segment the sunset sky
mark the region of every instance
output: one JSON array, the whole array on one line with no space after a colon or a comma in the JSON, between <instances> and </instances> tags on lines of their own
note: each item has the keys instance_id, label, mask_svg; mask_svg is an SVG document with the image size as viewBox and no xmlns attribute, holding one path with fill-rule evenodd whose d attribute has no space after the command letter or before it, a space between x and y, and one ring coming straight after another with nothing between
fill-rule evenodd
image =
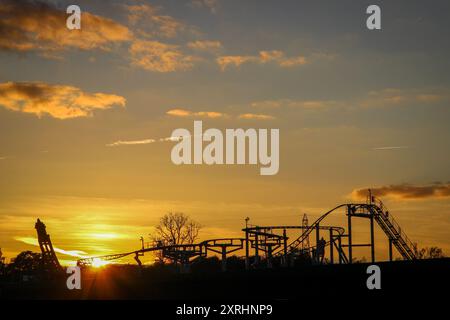
<instances>
[{"instance_id":1,"label":"sunset sky","mask_svg":"<svg viewBox=\"0 0 450 320\"><path fill-rule=\"evenodd\" d=\"M160 217L170 211L183 211L204 226L199 236L203 239L240 235L246 216L254 224L300 224L304 212L313 220L338 204L365 199L362 191L370 187L383 199L411 240L422 246L439 246L450 255L450 36L450 1L328 1L198 0L132 1L34 1L0 0L0 247L8 260L24 250L36 251L34 223L38 216L45 223L55 246L69 254L57 253L61 260L76 260L75 256L101 255L138 249L140 236L148 237ZM203 128L276 128L280 130L280 170L276 176L260 176L258 165L173 165L169 155L175 143L167 140L175 128L193 129L193 120L203 120ZM382 10L382 30L369 31L366 27L366 7L378 3ZM82 9L81 30L67 30L65 8L75 3ZM343 225L343 215L328 219L329 224ZM386 245L380 241L380 258L386 258ZM364 238L367 229L361 224L356 231Z\"/></svg>"}]
</instances>

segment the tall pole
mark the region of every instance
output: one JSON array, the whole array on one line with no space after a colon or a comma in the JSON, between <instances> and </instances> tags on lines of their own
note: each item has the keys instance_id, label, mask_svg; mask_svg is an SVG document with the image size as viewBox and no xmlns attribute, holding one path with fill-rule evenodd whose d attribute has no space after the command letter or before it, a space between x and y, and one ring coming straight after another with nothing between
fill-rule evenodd
<instances>
[{"instance_id":1,"label":"tall pole","mask_svg":"<svg viewBox=\"0 0 450 320\"><path fill-rule=\"evenodd\" d=\"M330 250L329 248L330 252L330 260L331 264L334 264L334 250L333 246L334 242L333 237L333 231L331 228L329 231L330 242L329 243Z\"/></svg>"},{"instance_id":2,"label":"tall pole","mask_svg":"<svg viewBox=\"0 0 450 320\"><path fill-rule=\"evenodd\" d=\"M283 229L283 238L284 254L284 260L283 264L284 266L288 266L288 262L287 259L288 259L287 252L287 238L286 229Z\"/></svg>"},{"instance_id":3,"label":"tall pole","mask_svg":"<svg viewBox=\"0 0 450 320\"><path fill-rule=\"evenodd\" d=\"M245 226L246 224L245 233L245 237L246 247L245 251L246 255L245 262L245 266L246 270L248 270L250 266L249 263L249 241L248 224L249 219L248 216L245 220Z\"/></svg>"},{"instance_id":4,"label":"tall pole","mask_svg":"<svg viewBox=\"0 0 450 320\"><path fill-rule=\"evenodd\" d=\"M227 268L226 253L226 246L222 246L222 271L225 272Z\"/></svg>"},{"instance_id":5,"label":"tall pole","mask_svg":"<svg viewBox=\"0 0 450 320\"><path fill-rule=\"evenodd\" d=\"M245 266L248 271L249 267L249 236L248 231L246 228L245 237L245 241L246 245L245 252L246 256L245 261Z\"/></svg>"},{"instance_id":6,"label":"tall pole","mask_svg":"<svg viewBox=\"0 0 450 320\"><path fill-rule=\"evenodd\" d=\"M371 262L374 263L375 261L375 250L374 233L374 217L373 212L370 217L370 226L371 244Z\"/></svg>"},{"instance_id":7,"label":"tall pole","mask_svg":"<svg viewBox=\"0 0 450 320\"><path fill-rule=\"evenodd\" d=\"M338 251L339 257L339 264L342 264L342 247L341 238L339 235L338 240L338 247L339 253Z\"/></svg>"},{"instance_id":8,"label":"tall pole","mask_svg":"<svg viewBox=\"0 0 450 320\"><path fill-rule=\"evenodd\" d=\"M267 247L267 268L272 268L272 245L269 244Z\"/></svg>"},{"instance_id":9,"label":"tall pole","mask_svg":"<svg viewBox=\"0 0 450 320\"><path fill-rule=\"evenodd\" d=\"M352 262L352 225L351 223L352 209L351 205L348 205L348 248L349 260L349 264L353 263Z\"/></svg>"},{"instance_id":10,"label":"tall pole","mask_svg":"<svg viewBox=\"0 0 450 320\"><path fill-rule=\"evenodd\" d=\"M255 237L255 265L257 266L259 262L259 248L258 235L256 232ZM258 232L258 229L255 230Z\"/></svg>"},{"instance_id":11,"label":"tall pole","mask_svg":"<svg viewBox=\"0 0 450 320\"><path fill-rule=\"evenodd\" d=\"M319 241L320 239L319 224L317 224L315 230L316 228L316 243L315 258L317 263L319 263L320 259L319 261Z\"/></svg>"},{"instance_id":12,"label":"tall pole","mask_svg":"<svg viewBox=\"0 0 450 320\"><path fill-rule=\"evenodd\" d=\"M315 258L317 263L319 263L319 239L320 235L319 226L317 223L316 230L316 256L313 258Z\"/></svg>"}]
</instances>

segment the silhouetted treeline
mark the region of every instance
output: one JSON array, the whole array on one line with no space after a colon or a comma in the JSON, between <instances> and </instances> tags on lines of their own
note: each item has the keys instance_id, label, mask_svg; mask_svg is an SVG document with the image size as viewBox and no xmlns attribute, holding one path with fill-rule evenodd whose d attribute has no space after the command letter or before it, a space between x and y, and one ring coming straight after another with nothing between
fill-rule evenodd
<instances>
[{"instance_id":1,"label":"silhouetted treeline","mask_svg":"<svg viewBox=\"0 0 450 320\"><path fill-rule=\"evenodd\" d=\"M44 262L42 254L30 251L23 251L14 258L11 263L0 266L0 282L37 282L50 279L60 272L48 268Z\"/></svg>"}]
</instances>

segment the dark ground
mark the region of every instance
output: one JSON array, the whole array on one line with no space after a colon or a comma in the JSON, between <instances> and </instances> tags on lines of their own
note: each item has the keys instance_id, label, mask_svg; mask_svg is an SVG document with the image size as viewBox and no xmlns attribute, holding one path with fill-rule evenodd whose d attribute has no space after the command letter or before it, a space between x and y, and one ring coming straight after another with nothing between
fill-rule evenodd
<instances>
[{"instance_id":1,"label":"dark ground","mask_svg":"<svg viewBox=\"0 0 450 320\"><path fill-rule=\"evenodd\" d=\"M244 271L236 270L223 273L209 266L197 266L192 268L192 272L188 274L180 274L167 267L154 267L141 270L134 266L110 266L102 269L84 270L82 274L82 289L69 291L66 287L66 277L21 283L8 281L0 282L0 299L128 299L217 301L226 299L241 300L297 300L303 297L316 298L332 297L346 299L343 297L398 297L418 299L425 298L448 296L449 288L450 258L433 260L403 261L376 263L381 269L381 290L368 290L366 286L367 275L366 270L369 264L300 266L293 268L281 268Z\"/></svg>"}]
</instances>

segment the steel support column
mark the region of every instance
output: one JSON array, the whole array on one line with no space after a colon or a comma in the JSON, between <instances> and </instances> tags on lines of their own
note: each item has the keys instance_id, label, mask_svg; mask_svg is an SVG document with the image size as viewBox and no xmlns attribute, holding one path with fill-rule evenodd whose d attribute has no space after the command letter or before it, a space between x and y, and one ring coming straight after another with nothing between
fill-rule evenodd
<instances>
[{"instance_id":1,"label":"steel support column","mask_svg":"<svg viewBox=\"0 0 450 320\"><path fill-rule=\"evenodd\" d=\"M224 245L222 248L222 255L221 259L222 265L222 271L225 272L227 268L227 264L226 255L227 249Z\"/></svg>"},{"instance_id":2,"label":"steel support column","mask_svg":"<svg viewBox=\"0 0 450 320\"><path fill-rule=\"evenodd\" d=\"M288 262L287 247L287 238L286 229L283 229L283 243L284 257L283 266L287 267L288 266Z\"/></svg>"},{"instance_id":3,"label":"steel support column","mask_svg":"<svg viewBox=\"0 0 450 320\"><path fill-rule=\"evenodd\" d=\"M270 245L268 245L267 250L267 268L272 268L272 246Z\"/></svg>"},{"instance_id":4,"label":"steel support column","mask_svg":"<svg viewBox=\"0 0 450 320\"><path fill-rule=\"evenodd\" d=\"M330 240L329 244L330 250L330 263L333 264L334 264L334 249L333 245L334 245L333 235L333 231L331 228L329 231L329 236Z\"/></svg>"},{"instance_id":5,"label":"steel support column","mask_svg":"<svg viewBox=\"0 0 450 320\"><path fill-rule=\"evenodd\" d=\"M341 255L342 249L342 243L340 235L338 239L339 257L339 264L342 264L342 253Z\"/></svg>"},{"instance_id":6,"label":"steel support column","mask_svg":"<svg viewBox=\"0 0 450 320\"><path fill-rule=\"evenodd\" d=\"M319 247L320 233L319 224L317 224L315 228L316 230L316 242L315 259L318 264L319 262L319 253L318 251Z\"/></svg>"},{"instance_id":7,"label":"steel support column","mask_svg":"<svg viewBox=\"0 0 450 320\"><path fill-rule=\"evenodd\" d=\"M259 243L258 234L255 234L255 265L257 266L259 263Z\"/></svg>"},{"instance_id":8,"label":"steel support column","mask_svg":"<svg viewBox=\"0 0 450 320\"><path fill-rule=\"evenodd\" d=\"M245 241L246 245L245 254L246 254L245 261L245 266L246 270L249 270L249 265L250 267L249 260L249 234L247 229L246 228L245 235Z\"/></svg>"},{"instance_id":9,"label":"steel support column","mask_svg":"<svg viewBox=\"0 0 450 320\"><path fill-rule=\"evenodd\" d=\"M351 205L348 205L347 207L348 223L348 250L349 260L349 264L352 264L352 225L351 221L352 213L352 209Z\"/></svg>"},{"instance_id":10,"label":"steel support column","mask_svg":"<svg viewBox=\"0 0 450 320\"><path fill-rule=\"evenodd\" d=\"M371 262L374 263L375 261L375 249L374 232L374 217L373 212L370 217L370 228L371 246Z\"/></svg>"}]
</instances>

